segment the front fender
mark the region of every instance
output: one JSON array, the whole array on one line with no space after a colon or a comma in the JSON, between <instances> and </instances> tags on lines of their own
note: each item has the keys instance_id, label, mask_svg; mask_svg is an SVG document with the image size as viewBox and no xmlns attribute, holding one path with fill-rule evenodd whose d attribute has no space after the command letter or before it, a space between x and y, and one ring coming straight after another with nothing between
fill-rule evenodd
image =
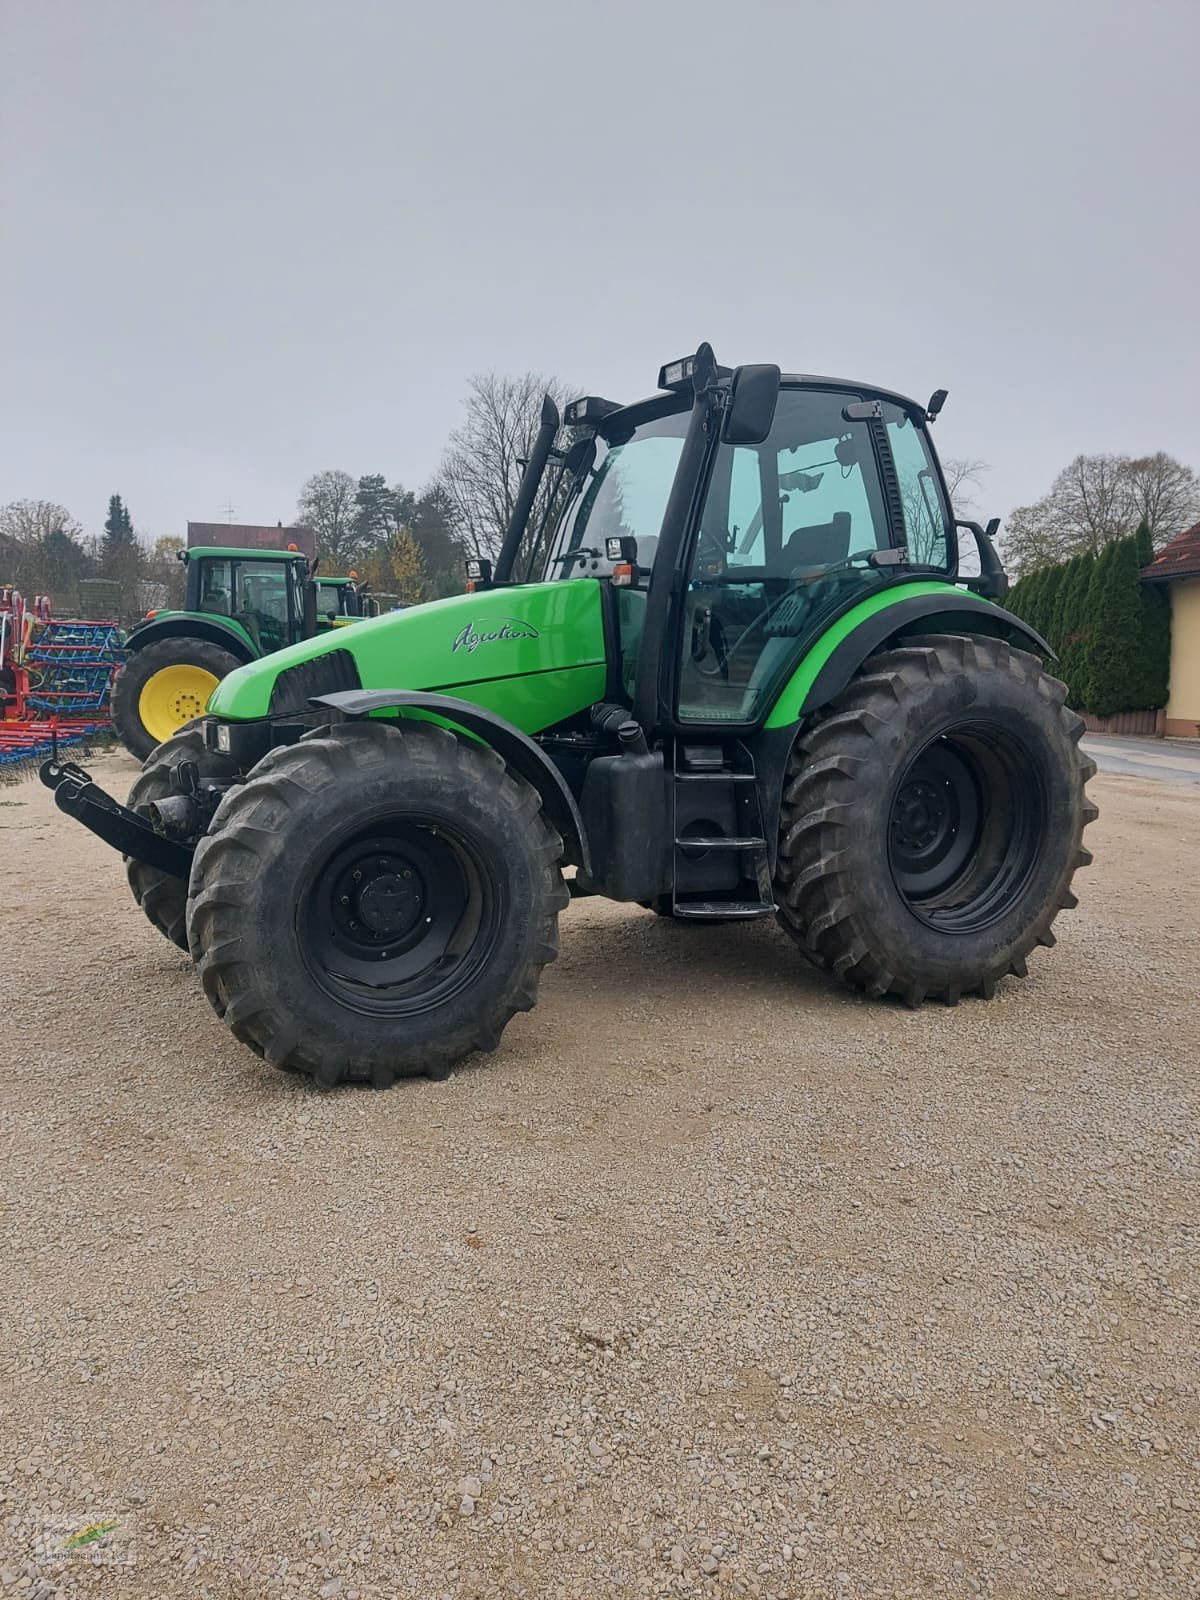
<instances>
[{"instance_id":1,"label":"front fender","mask_svg":"<svg viewBox=\"0 0 1200 1600\"><path fill-rule=\"evenodd\" d=\"M1023 620L995 604L946 583L920 583L874 596L836 620L803 659L779 696L765 726L770 729L788 726L833 700L848 684L866 659L887 642L908 635L933 633L980 634L1015 639L1041 657L1056 659L1050 645Z\"/></svg>"},{"instance_id":2,"label":"front fender","mask_svg":"<svg viewBox=\"0 0 1200 1600\"><path fill-rule=\"evenodd\" d=\"M547 818L563 838L566 860L590 874L591 858L582 817L574 797L560 771L531 738L503 718L476 704L442 694L395 690L343 690L311 698L311 705L331 708L350 718L362 718L379 711L416 712L427 714L448 725L459 727L496 750L506 763L540 793Z\"/></svg>"}]
</instances>

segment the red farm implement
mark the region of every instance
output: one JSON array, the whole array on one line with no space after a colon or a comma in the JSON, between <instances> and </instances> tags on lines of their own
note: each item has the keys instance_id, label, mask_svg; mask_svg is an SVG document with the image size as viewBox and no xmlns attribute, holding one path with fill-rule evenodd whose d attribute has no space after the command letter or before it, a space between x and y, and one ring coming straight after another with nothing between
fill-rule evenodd
<instances>
[{"instance_id":1,"label":"red farm implement","mask_svg":"<svg viewBox=\"0 0 1200 1600\"><path fill-rule=\"evenodd\" d=\"M115 622L54 619L45 595L27 601L13 588L0 588L0 778L18 776L21 768L46 758L58 746L76 746L109 729L109 696L112 674L121 661L122 633Z\"/></svg>"}]
</instances>

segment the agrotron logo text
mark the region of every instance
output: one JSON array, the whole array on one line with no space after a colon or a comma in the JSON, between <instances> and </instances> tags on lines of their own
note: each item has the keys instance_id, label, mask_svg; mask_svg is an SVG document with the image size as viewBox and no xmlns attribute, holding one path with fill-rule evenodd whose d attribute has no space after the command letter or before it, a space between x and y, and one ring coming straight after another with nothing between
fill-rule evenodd
<instances>
[{"instance_id":1,"label":"agrotron logo text","mask_svg":"<svg viewBox=\"0 0 1200 1600\"><path fill-rule=\"evenodd\" d=\"M511 641L540 638L539 631L532 625L513 618L484 619L477 623L468 623L457 636L452 647L454 653L463 650L473 654L480 646L503 641Z\"/></svg>"}]
</instances>

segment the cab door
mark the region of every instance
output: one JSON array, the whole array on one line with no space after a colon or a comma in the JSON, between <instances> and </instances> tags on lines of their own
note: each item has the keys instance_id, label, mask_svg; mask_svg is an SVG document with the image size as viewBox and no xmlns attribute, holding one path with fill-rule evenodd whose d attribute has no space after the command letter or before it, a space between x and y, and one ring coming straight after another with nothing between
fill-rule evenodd
<instances>
[{"instance_id":1,"label":"cab door","mask_svg":"<svg viewBox=\"0 0 1200 1600\"><path fill-rule=\"evenodd\" d=\"M894 541L868 423L845 413L863 397L847 389L793 388L781 390L771 435L758 447L718 445L681 597L675 704L678 724L747 727L762 721L781 685L810 644L837 613L894 577L895 567L873 565L871 558Z\"/></svg>"}]
</instances>

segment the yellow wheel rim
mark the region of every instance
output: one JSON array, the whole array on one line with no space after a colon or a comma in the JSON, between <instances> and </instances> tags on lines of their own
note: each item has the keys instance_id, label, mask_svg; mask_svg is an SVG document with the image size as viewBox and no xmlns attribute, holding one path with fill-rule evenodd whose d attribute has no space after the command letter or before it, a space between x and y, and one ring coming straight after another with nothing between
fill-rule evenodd
<instances>
[{"instance_id":1,"label":"yellow wheel rim","mask_svg":"<svg viewBox=\"0 0 1200 1600\"><path fill-rule=\"evenodd\" d=\"M217 677L202 667L186 664L178 664L160 669L146 681L139 696L138 711L143 727L159 744L168 739L184 724L203 713L209 698L219 681Z\"/></svg>"}]
</instances>

